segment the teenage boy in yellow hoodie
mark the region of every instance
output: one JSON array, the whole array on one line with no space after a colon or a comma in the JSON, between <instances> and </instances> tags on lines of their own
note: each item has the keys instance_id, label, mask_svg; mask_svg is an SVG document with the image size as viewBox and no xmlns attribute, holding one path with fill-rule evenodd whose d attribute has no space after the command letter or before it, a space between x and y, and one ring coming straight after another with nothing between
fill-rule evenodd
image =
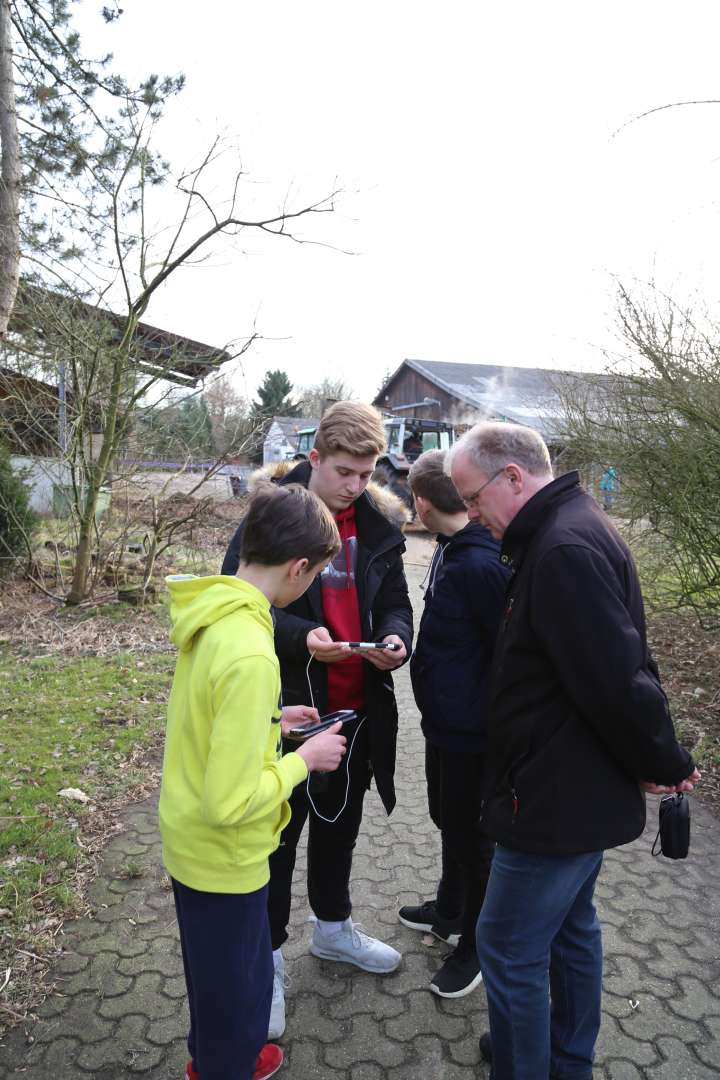
<instances>
[{"instance_id":1,"label":"teenage boy in yellow hoodie","mask_svg":"<svg viewBox=\"0 0 720 1080\"><path fill-rule=\"evenodd\" d=\"M264 490L255 497L247 514L238 576L170 577L172 638L179 652L169 705L160 805L160 822L164 864L172 880L190 1009L188 1080L264 1080L280 1067L283 1057L279 1047L266 1043L273 982L273 964L267 915L268 859L289 819L288 795L312 771L334 771L346 749L339 725L300 744L296 751L280 756L281 731L318 715L306 706L281 709L279 664L275 655L270 605L281 608L298 598L341 547L336 525L322 501L300 486Z\"/></svg>"}]
</instances>

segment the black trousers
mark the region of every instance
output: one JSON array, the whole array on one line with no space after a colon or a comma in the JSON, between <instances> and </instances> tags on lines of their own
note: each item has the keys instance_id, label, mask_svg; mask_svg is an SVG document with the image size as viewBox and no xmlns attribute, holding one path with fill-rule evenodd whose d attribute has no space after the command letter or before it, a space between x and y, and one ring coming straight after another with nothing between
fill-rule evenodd
<instances>
[{"instance_id":1,"label":"black trousers","mask_svg":"<svg viewBox=\"0 0 720 1080\"><path fill-rule=\"evenodd\" d=\"M204 1080L226 1080L231 1076L241 1080L251 1080L258 1054L267 1040L273 984L273 966L267 916L267 887L248 894L223 894L198 891L172 880L179 929L190 1016L188 1048L195 1069Z\"/></svg>"},{"instance_id":2,"label":"black trousers","mask_svg":"<svg viewBox=\"0 0 720 1080\"><path fill-rule=\"evenodd\" d=\"M495 845L486 833L481 821L483 790L484 754L445 750L426 742L425 763L430 817L441 832L442 860L441 878L437 893L437 909L444 918L453 919L463 914L462 930L459 948L475 950L475 927L484 900Z\"/></svg>"},{"instance_id":3,"label":"black trousers","mask_svg":"<svg viewBox=\"0 0 720 1080\"><path fill-rule=\"evenodd\" d=\"M363 802L371 777L368 749L367 726L358 722L342 727L347 740L347 753L338 770L327 774L311 774L308 781L310 796L320 814L329 821L322 820L311 808L305 783L296 786L290 798L292 817L282 834L279 848L270 857L270 881L268 907L272 947L275 951L287 940L291 906L291 888L298 843L308 817L307 886L310 905L318 920L341 921L350 916L352 908L349 891L352 857L362 818ZM296 744L288 743L286 749L292 750Z\"/></svg>"}]
</instances>

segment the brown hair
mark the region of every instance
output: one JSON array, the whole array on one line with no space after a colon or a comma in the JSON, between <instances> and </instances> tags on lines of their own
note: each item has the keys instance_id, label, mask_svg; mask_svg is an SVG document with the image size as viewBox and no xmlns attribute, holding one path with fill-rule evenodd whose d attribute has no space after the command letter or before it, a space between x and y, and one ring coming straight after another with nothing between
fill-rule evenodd
<instances>
[{"instance_id":1,"label":"brown hair","mask_svg":"<svg viewBox=\"0 0 720 1080\"><path fill-rule=\"evenodd\" d=\"M340 549L341 543L336 524L325 504L310 491L299 485L292 484L283 486L263 485L251 500L242 535L240 557L246 564L255 563L267 566L276 566L295 559L307 558L310 566L314 566L333 557Z\"/></svg>"},{"instance_id":2,"label":"brown hair","mask_svg":"<svg viewBox=\"0 0 720 1080\"><path fill-rule=\"evenodd\" d=\"M448 514L455 514L464 511L465 507L451 479L444 471L445 450L428 450L416 459L409 472L409 483L413 494L428 500L437 511Z\"/></svg>"},{"instance_id":3,"label":"brown hair","mask_svg":"<svg viewBox=\"0 0 720 1080\"><path fill-rule=\"evenodd\" d=\"M316 435L314 446L321 457L340 452L345 452L356 457L365 457L383 454L386 449L386 438L381 414L373 407L363 403L351 401L340 401L328 408L321 420Z\"/></svg>"}]
</instances>

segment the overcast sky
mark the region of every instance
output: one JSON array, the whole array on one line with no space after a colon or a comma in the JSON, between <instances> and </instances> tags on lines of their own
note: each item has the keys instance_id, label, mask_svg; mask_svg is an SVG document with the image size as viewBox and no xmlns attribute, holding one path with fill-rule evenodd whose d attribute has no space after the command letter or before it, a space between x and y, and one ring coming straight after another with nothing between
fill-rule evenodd
<instances>
[{"instance_id":1,"label":"overcast sky","mask_svg":"<svg viewBox=\"0 0 720 1080\"><path fill-rule=\"evenodd\" d=\"M242 250L221 248L207 264L184 274L155 299L145 318L157 325L219 346L256 328L265 336L244 359L243 386L251 393L268 368L283 368L297 386L342 375L360 397L372 398L385 372L406 358L582 369L604 367L603 349L615 350L613 282L655 281L677 295L718 296L720 267L720 104L668 110L616 130L644 110L675 101L720 97L717 51L720 11L715 1L607 0L522 0L518 2L374 0L351 4L340 0L123 0L123 19L102 32L95 0L87 0L81 26L87 48L113 48L116 68L131 76L153 71L186 73L188 86L171 109L162 133L164 151L181 167L197 159L217 132L236 148L224 158L228 184L239 160L246 174L243 196L250 210L301 204L341 187L336 213L307 226L303 233L350 252L247 237Z\"/></svg>"}]
</instances>

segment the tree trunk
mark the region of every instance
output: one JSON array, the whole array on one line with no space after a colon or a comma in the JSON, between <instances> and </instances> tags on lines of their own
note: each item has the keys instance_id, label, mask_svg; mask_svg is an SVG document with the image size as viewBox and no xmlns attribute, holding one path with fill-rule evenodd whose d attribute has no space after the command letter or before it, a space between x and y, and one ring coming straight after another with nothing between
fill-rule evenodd
<instances>
[{"instance_id":1,"label":"tree trunk","mask_svg":"<svg viewBox=\"0 0 720 1080\"><path fill-rule=\"evenodd\" d=\"M92 558L92 542L98 498L100 489L107 479L118 442L118 419L121 408L121 388L129 363L128 352L137 323L137 318L133 317L128 319L123 337L115 353L112 376L104 412L104 432L98 460L88 468L85 479L86 490L79 509L79 537L71 587L65 602L72 605L79 604L87 597L88 579Z\"/></svg>"},{"instance_id":2,"label":"tree trunk","mask_svg":"<svg viewBox=\"0 0 720 1080\"><path fill-rule=\"evenodd\" d=\"M0 0L0 340L5 336L18 289L20 258L20 230L19 217L21 172L15 92L12 62L12 42L9 0Z\"/></svg>"},{"instance_id":3,"label":"tree trunk","mask_svg":"<svg viewBox=\"0 0 720 1080\"><path fill-rule=\"evenodd\" d=\"M79 532L77 552L73 572L73 577L70 591L66 599L67 603L73 605L81 603L86 598L87 590L87 584L92 558L92 536L94 528L95 516L100 485L99 477L96 471L83 497L80 512Z\"/></svg>"}]
</instances>

